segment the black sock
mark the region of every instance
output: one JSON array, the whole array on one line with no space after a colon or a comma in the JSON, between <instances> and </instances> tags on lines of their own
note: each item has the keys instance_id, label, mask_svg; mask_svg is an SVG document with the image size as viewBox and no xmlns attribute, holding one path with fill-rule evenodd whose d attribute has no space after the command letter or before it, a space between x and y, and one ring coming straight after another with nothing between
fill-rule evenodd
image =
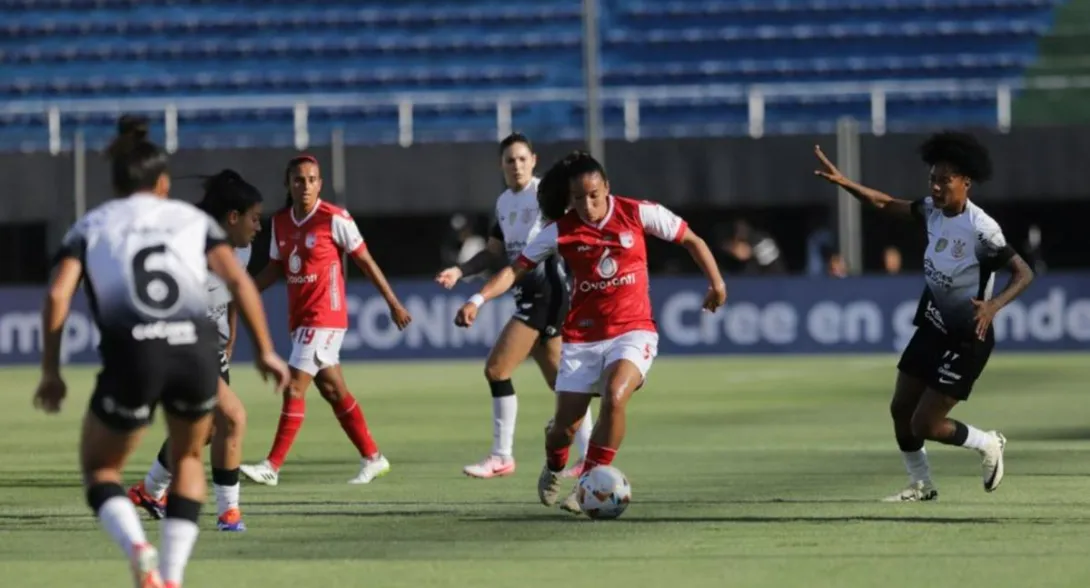
<instances>
[{"instance_id":1,"label":"black sock","mask_svg":"<svg viewBox=\"0 0 1090 588\"><path fill-rule=\"evenodd\" d=\"M220 486L233 486L239 483L240 470L238 468L232 469L226 469L212 468L212 479L214 484Z\"/></svg>"},{"instance_id":2,"label":"black sock","mask_svg":"<svg viewBox=\"0 0 1090 588\"><path fill-rule=\"evenodd\" d=\"M492 398L496 398L515 395L515 390L510 379L499 381L489 381L490 390Z\"/></svg>"},{"instance_id":3,"label":"black sock","mask_svg":"<svg viewBox=\"0 0 1090 588\"><path fill-rule=\"evenodd\" d=\"M161 466L168 471L170 471L169 460L169 438L163 442L157 456L157 459Z\"/></svg>"},{"instance_id":4,"label":"black sock","mask_svg":"<svg viewBox=\"0 0 1090 588\"><path fill-rule=\"evenodd\" d=\"M954 424L955 428L954 434L950 440L941 442L946 444L958 446L963 446L967 440L969 432L967 426L963 423L959 421L951 419Z\"/></svg>"},{"instance_id":5,"label":"black sock","mask_svg":"<svg viewBox=\"0 0 1090 588\"><path fill-rule=\"evenodd\" d=\"M123 487L119 484L110 482L98 483L91 486L86 490L86 499L88 504L92 510L97 516L99 510L105 502L115 497L126 497L126 493Z\"/></svg>"},{"instance_id":6,"label":"black sock","mask_svg":"<svg viewBox=\"0 0 1090 588\"><path fill-rule=\"evenodd\" d=\"M200 502L171 493L167 497L166 514L166 518L171 519L182 519L197 523L202 506Z\"/></svg>"},{"instance_id":7,"label":"black sock","mask_svg":"<svg viewBox=\"0 0 1090 588\"><path fill-rule=\"evenodd\" d=\"M904 437L898 434L896 438L900 450L903 452L915 452L920 450L924 445L924 440L911 436Z\"/></svg>"}]
</instances>

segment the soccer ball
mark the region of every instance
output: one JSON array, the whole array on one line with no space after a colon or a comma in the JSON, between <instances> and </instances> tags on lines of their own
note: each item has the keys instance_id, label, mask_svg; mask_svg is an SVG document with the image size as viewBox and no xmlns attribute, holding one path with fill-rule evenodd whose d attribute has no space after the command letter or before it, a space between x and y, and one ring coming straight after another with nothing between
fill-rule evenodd
<instances>
[{"instance_id":1,"label":"soccer ball","mask_svg":"<svg viewBox=\"0 0 1090 588\"><path fill-rule=\"evenodd\" d=\"M588 516L593 519L614 519L619 517L627 508L631 499L631 487L627 478L619 469L611 466L597 466L581 476L578 482L577 498L581 509Z\"/></svg>"}]
</instances>

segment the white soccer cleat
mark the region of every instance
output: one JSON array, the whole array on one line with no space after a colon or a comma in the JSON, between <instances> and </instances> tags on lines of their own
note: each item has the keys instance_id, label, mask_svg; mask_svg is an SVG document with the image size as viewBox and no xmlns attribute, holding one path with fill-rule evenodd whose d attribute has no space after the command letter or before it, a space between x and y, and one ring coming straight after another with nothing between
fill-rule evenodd
<instances>
[{"instance_id":1,"label":"white soccer cleat","mask_svg":"<svg viewBox=\"0 0 1090 588\"><path fill-rule=\"evenodd\" d=\"M543 505L550 507L556 505L559 497L559 491L561 484L561 479L558 472L551 471L546 464L543 468L538 481L538 491L539 499Z\"/></svg>"},{"instance_id":2,"label":"white soccer cleat","mask_svg":"<svg viewBox=\"0 0 1090 588\"><path fill-rule=\"evenodd\" d=\"M990 431L987 433L993 437L993 441L988 448L980 452L982 457L982 473L984 488L987 492L992 492L998 488L1002 481L1004 476L1004 454L1006 442L1006 438L1000 433L996 431Z\"/></svg>"},{"instance_id":3,"label":"white soccer cleat","mask_svg":"<svg viewBox=\"0 0 1090 588\"><path fill-rule=\"evenodd\" d=\"M240 465L240 472L256 483L263 484L269 486L278 486L278 470L273 468L267 459L262 462L254 465Z\"/></svg>"},{"instance_id":4,"label":"white soccer cleat","mask_svg":"<svg viewBox=\"0 0 1090 588\"><path fill-rule=\"evenodd\" d=\"M579 515L583 514L582 508L578 499L578 494L579 484L577 483L572 489L565 499L560 504L560 509L571 513Z\"/></svg>"},{"instance_id":5,"label":"white soccer cleat","mask_svg":"<svg viewBox=\"0 0 1090 588\"><path fill-rule=\"evenodd\" d=\"M163 588L163 584L159 570L159 562L158 553L154 546L147 544L133 546L131 557L131 563L135 588Z\"/></svg>"},{"instance_id":6,"label":"white soccer cleat","mask_svg":"<svg viewBox=\"0 0 1090 588\"><path fill-rule=\"evenodd\" d=\"M362 464L359 474L348 482L350 484L367 484L389 472L391 468L389 461L381 454L373 458L361 460Z\"/></svg>"},{"instance_id":7,"label":"white soccer cleat","mask_svg":"<svg viewBox=\"0 0 1090 588\"><path fill-rule=\"evenodd\" d=\"M513 474L516 468L515 460L510 456L506 456L490 455L480 462L463 467L464 474L470 477L484 479L506 476Z\"/></svg>"},{"instance_id":8,"label":"white soccer cleat","mask_svg":"<svg viewBox=\"0 0 1090 588\"><path fill-rule=\"evenodd\" d=\"M938 495L937 488L929 481L916 481L911 483L898 493L884 498L882 502L907 502L938 501Z\"/></svg>"}]
</instances>

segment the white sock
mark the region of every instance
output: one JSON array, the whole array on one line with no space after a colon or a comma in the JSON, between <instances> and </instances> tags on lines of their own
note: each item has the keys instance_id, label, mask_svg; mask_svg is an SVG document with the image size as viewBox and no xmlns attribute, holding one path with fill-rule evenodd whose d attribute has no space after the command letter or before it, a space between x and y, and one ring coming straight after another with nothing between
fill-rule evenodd
<instances>
[{"instance_id":1,"label":"white sock","mask_svg":"<svg viewBox=\"0 0 1090 588\"><path fill-rule=\"evenodd\" d=\"M587 411L574 437L573 443L578 459L584 459L589 445L594 423L591 407L588 405Z\"/></svg>"},{"instance_id":2,"label":"white sock","mask_svg":"<svg viewBox=\"0 0 1090 588\"><path fill-rule=\"evenodd\" d=\"M119 546L131 557L134 545L142 545L148 543L139 515L130 499L126 496L116 496L103 503L96 514L101 524Z\"/></svg>"},{"instance_id":3,"label":"white sock","mask_svg":"<svg viewBox=\"0 0 1090 588\"><path fill-rule=\"evenodd\" d=\"M172 474L156 459L155 459L144 480L145 489L151 496L157 500L161 500L166 494L172 479Z\"/></svg>"},{"instance_id":4,"label":"white sock","mask_svg":"<svg viewBox=\"0 0 1090 588\"><path fill-rule=\"evenodd\" d=\"M968 448L982 451L990 447L994 440L993 436L971 425L965 424L968 431L967 438L962 446Z\"/></svg>"},{"instance_id":5,"label":"white sock","mask_svg":"<svg viewBox=\"0 0 1090 588\"><path fill-rule=\"evenodd\" d=\"M218 515L222 515L228 510L239 507L240 484L237 483L233 485L227 486L214 484L214 491L216 499Z\"/></svg>"},{"instance_id":6,"label":"white sock","mask_svg":"<svg viewBox=\"0 0 1090 588\"><path fill-rule=\"evenodd\" d=\"M902 451L902 456L910 481L914 483L918 481L930 482L931 481L929 464L925 448L921 447L919 451L909 452Z\"/></svg>"},{"instance_id":7,"label":"white sock","mask_svg":"<svg viewBox=\"0 0 1090 588\"><path fill-rule=\"evenodd\" d=\"M164 518L161 528L160 572L164 582L174 582L181 585L185 567L191 554L198 537L199 529L196 523L185 519L175 518Z\"/></svg>"},{"instance_id":8,"label":"white sock","mask_svg":"<svg viewBox=\"0 0 1090 588\"><path fill-rule=\"evenodd\" d=\"M513 456L513 448L516 420L518 408L517 395L509 395L500 397L493 397L493 443L491 453L498 456L509 457Z\"/></svg>"}]
</instances>

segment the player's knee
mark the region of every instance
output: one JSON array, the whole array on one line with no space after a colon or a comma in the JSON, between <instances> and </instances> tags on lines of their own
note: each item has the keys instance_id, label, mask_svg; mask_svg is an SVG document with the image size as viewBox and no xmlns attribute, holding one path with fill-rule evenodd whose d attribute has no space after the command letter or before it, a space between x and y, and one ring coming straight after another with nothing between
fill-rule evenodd
<instances>
[{"instance_id":1,"label":"player's knee","mask_svg":"<svg viewBox=\"0 0 1090 588\"><path fill-rule=\"evenodd\" d=\"M511 371L508 367L490 359L486 364L484 370L484 375L487 381L492 382L499 382L511 379Z\"/></svg>"},{"instance_id":2,"label":"player's knee","mask_svg":"<svg viewBox=\"0 0 1090 588\"><path fill-rule=\"evenodd\" d=\"M216 429L225 438L241 438L245 430L247 422L247 416L245 410L240 403L236 406L232 406L227 409L222 411L220 417L215 424Z\"/></svg>"},{"instance_id":3,"label":"player's knee","mask_svg":"<svg viewBox=\"0 0 1090 588\"><path fill-rule=\"evenodd\" d=\"M288 397L299 400L303 399L305 394L306 386L301 383L292 380L283 394Z\"/></svg>"},{"instance_id":4,"label":"player's knee","mask_svg":"<svg viewBox=\"0 0 1090 588\"><path fill-rule=\"evenodd\" d=\"M340 383L332 382L320 382L318 385L319 393L328 403L336 405L347 395L347 391Z\"/></svg>"},{"instance_id":5,"label":"player's knee","mask_svg":"<svg viewBox=\"0 0 1090 588\"><path fill-rule=\"evenodd\" d=\"M915 409L915 406L898 399L895 395L890 404L890 414L894 421L903 423L911 420Z\"/></svg>"},{"instance_id":6,"label":"player's knee","mask_svg":"<svg viewBox=\"0 0 1090 588\"><path fill-rule=\"evenodd\" d=\"M610 382L604 389L601 399L601 409L603 412L610 411L620 411L625 409L629 395L626 383L622 382Z\"/></svg>"}]
</instances>

